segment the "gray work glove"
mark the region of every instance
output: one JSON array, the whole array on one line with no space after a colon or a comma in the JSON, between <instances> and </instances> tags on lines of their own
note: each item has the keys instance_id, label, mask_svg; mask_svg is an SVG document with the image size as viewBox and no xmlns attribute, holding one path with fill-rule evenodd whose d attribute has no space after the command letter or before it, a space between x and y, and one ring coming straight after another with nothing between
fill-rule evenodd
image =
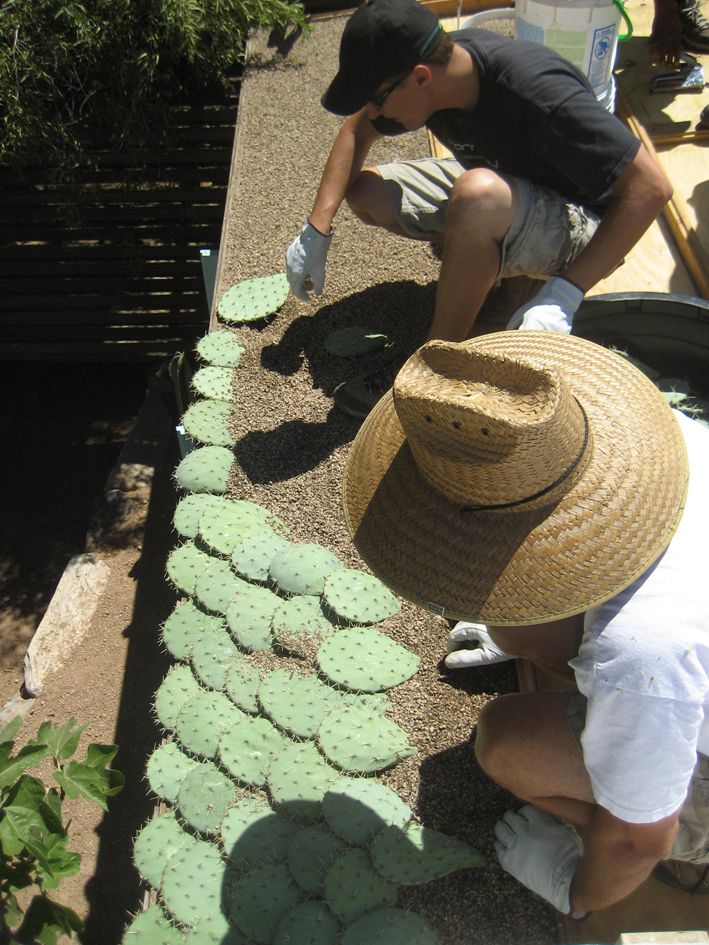
<instances>
[{"instance_id":1,"label":"gray work glove","mask_svg":"<svg viewBox=\"0 0 709 945\"><path fill-rule=\"evenodd\" d=\"M298 235L286 251L286 274L292 292L303 301L308 301L310 291L317 296L322 294L325 280L327 255L332 236L323 234L306 221Z\"/></svg>"},{"instance_id":2,"label":"gray work glove","mask_svg":"<svg viewBox=\"0 0 709 945\"><path fill-rule=\"evenodd\" d=\"M584 297L584 293L575 285L561 276L551 276L535 296L516 311L507 325L507 329L543 329L569 333L572 327L573 318Z\"/></svg>"},{"instance_id":3,"label":"gray work glove","mask_svg":"<svg viewBox=\"0 0 709 945\"><path fill-rule=\"evenodd\" d=\"M515 658L502 650L493 642L485 625L481 624L465 622L458 622L450 633L447 642L447 648L448 654L445 659L446 668L453 669L466 668L477 666L489 665L513 659Z\"/></svg>"},{"instance_id":4,"label":"gray work glove","mask_svg":"<svg viewBox=\"0 0 709 945\"><path fill-rule=\"evenodd\" d=\"M583 844L573 827L531 805L525 805L518 812L508 811L495 827L495 849L501 866L527 888L539 895L554 906L558 911L566 915L572 915L570 895L571 884L579 862L583 854Z\"/></svg>"}]
</instances>

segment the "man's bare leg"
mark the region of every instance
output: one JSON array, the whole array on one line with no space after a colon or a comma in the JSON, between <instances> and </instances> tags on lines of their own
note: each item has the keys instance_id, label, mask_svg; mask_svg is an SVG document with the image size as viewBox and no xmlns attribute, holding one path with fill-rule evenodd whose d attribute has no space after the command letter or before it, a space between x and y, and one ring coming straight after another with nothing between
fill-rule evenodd
<instances>
[{"instance_id":1,"label":"man's bare leg","mask_svg":"<svg viewBox=\"0 0 709 945\"><path fill-rule=\"evenodd\" d=\"M587 825L596 807L589 778L583 762L582 750L568 727L560 695L554 692L535 692L500 696L483 708L478 721L475 751L480 765L493 780L519 798L553 815L564 818L582 829Z\"/></svg>"},{"instance_id":2,"label":"man's bare leg","mask_svg":"<svg viewBox=\"0 0 709 945\"><path fill-rule=\"evenodd\" d=\"M494 172L483 167L463 172L453 186L446 215L443 258L436 297L434 316L428 338L455 341L464 340L468 335L487 295L497 279L501 256L501 244L514 219L517 206L516 195L509 183Z\"/></svg>"},{"instance_id":3,"label":"man's bare leg","mask_svg":"<svg viewBox=\"0 0 709 945\"><path fill-rule=\"evenodd\" d=\"M445 232L441 235L443 239L443 257L436 298L434 316L428 338L459 341L466 338L489 291L496 281L500 263L500 246L514 218L517 202L513 189L505 179L484 167L463 172L453 186L446 214ZM415 236L405 233L398 222L395 205L388 186L375 169L369 168L362 171L348 192L347 201L353 212L366 224L380 227L394 234L433 242L436 234Z\"/></svg>"}]
</instances>

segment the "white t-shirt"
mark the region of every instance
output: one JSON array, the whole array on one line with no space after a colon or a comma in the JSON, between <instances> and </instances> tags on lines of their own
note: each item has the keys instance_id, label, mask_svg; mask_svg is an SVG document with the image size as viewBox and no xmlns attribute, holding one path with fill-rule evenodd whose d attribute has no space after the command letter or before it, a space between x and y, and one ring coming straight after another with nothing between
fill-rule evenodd
<instances>
[{"instance_id":1,"label":"white t-shirt","mask_svg":"<svg viewBox=\"0 0 709 945\"><path fill-rule=\"evenodd\" d=\"M583 640L577 656L571 662L579 689L588 699L587 722L580 741L597 803L627 823L651 823L670 815L682 805L698 752L709 755L709 429L675 411L688 449L690 476L686 507L679 526L668 548L653 566L626 590L586 614Z\"/></svg>"}]
</instances>

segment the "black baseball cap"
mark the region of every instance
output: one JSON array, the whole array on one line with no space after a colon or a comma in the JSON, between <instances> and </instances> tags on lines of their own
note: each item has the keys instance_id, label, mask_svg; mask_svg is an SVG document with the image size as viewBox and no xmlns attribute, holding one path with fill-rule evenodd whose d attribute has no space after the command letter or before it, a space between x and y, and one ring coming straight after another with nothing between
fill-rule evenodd
<instances>
[{"instance_id":1,"label":"black baseball cap","mask_svg":"<svg viewBox=\"0 0 709 945\"><path fill-rule=\"evenodd\" d=\"M323 107L334 114L347 115L355 113L368 102L385 79L407 72L437 47L443 34L441 25L436 15L416 0L366 0L349 19L342 36L339 54L339 71L321 99Z\"/></svg>"}]
</instances>

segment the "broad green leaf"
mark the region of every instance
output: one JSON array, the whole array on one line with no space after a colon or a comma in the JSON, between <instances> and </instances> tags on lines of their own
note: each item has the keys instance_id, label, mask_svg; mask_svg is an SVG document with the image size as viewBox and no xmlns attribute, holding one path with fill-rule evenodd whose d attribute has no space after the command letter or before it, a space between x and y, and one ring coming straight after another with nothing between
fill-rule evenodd
<instances>
[{"instance_id":1,"label":"broad green leaf","mask_svg":"<svg viewBox=\"0 0 709 945\"><path fill-rule=\"evenodd\" d=\"M41 814L51 833L63 836L67 834L64 827L62 817L61 801L58 790L50 788L46 791L44 802L39 809Z\"/></svg>"},{"instance_id":2,"label":"broad green leaf","mask_svg":"<svg viewBox=\"0 0 709 945\"><path fill-rule=\"evenodd\" d=\"M42 945L55 945L59 932L71 936L73 932L80 933L83 929L82 922L73 910L58 903L43 895L36 895L25 912L23 922L15 935L17 942L28 943L38 942Z\"/></svg>"},{"instance_id":3,"label":"broad green leaf","mask_svg":"<svg viewBox=\"0 0 709 945\"><path fill-rule=\"evenodd\" d=\"M12 747L10 743L0 744L0 788L6 787L14 783L25 770L37 764L48 754L49 750L46 745L28 744L21 749L14 756L10 754Z\"/></svg>"},{"instance_id":4,"label":"broad green leaf","mask_svg":"<svg viewBox=\"0 0 709 945\"><path fill-rule=\"evenodd\" d=\"M37 866L37 883L44 889L56 888L64 877L76 874L80 868L81 858L79 854L66 850L68 837L50 836L46 841L33 839L26 841L26 849L35 858Z\"/></svg>"},{"instance_id":5,"label":"broad green leaf","mask_svg":"<svg viewBox=\"0 0 709 945\"><path fill-rule=\"evenodd\" d=\"M4 743L13 742L22 724L22 718L18 715L10 721L0 728L0 744Z\"/></svg>"},{"instance_id":6,"label":"broad green leaf","mask_svg":"<svg viewBox=\"0 0 709 945\"><path fill-rule=\"evenodd\" d=\"M118 745L103 745L92 743L87 748L85 760L85 764L96 769L107 767L115 757L118 751Z\"/></svg>"},{"instance_id":7,"label":"broad green leaf","mask_svg":"<svg viewBox=\"0 0 709 945\"><path fill-rule=\"evenodd\" d=\"M27 859L8 858L0 857L0 891L7 892L12 895L34 884L34 863Z\"/></svg>"},{"instance_id":8,"label":"broad green leaf","mask_svg":"<svg viewBox=\"0 0 709 945\"><path fill-rule=\"evenodd\" d=\"M107 811L106 797L114 795L123 788L125 781L124 776L118 771L103 768L115 755L118 747L112 746L89 745L85 762L81 763L72 761L64 765L62 769L53 775L68 797L75 798L81 795L99 805Z\"/></svg>"},{"instance_id":9,"label":"broad green leaf","mask_svg":"<svg viewBox=\"0 0 709 945\"><path fill-rule=\"evenodd\" d=\"M58 761L64 761L73 755L77 749L80 738L86 726L79 726L75 718L70 718L63 726L53 726L50 722L45 722L39 727L36 742L47 746Z\"/></svg>"},{"instance_id":10,"label":"broad green leaf","mask_svg":"<svg viewBox=\"0 0 709 945\"><path fill-rule=\"evenodd\" d=\"M8 927L11 928L15 926L21 919L22 915L22 910L19 905L15 896L10 892L8 892L4 903L5 909L4 920Z\"/></svg>"},{"instance_id":11,"label":"broad green leaf","mask_svg":"<svg viewBox=\"0 0 709 945\"><path fill-rule=\"evenodd\" d=\"M0 820L0 845L4 853L10 856L16 855L22 851L26 841L36 839L38 835L46 837L50 832L40 812L43 805L46 791L44 785L36 779L28 776L22 776L10 792L2 809L2 816Z\"/></svg>"}]
</instances>

